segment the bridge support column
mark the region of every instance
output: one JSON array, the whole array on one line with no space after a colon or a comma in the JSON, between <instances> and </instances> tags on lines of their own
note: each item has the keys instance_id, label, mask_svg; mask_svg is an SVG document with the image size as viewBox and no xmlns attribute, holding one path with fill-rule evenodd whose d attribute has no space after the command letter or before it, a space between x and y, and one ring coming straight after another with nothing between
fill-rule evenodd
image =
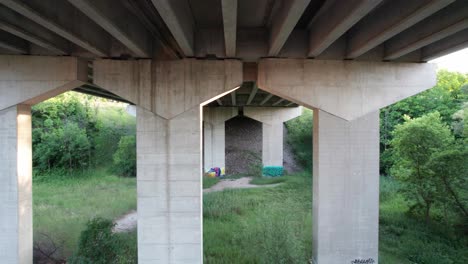
<instances>
[{"instance_id":1,"label":"bridge support column","mask_svg":"<svg viewBox=\"0 0 468 264\"><path fill-rule=\"evenodd\" d=\"M15 105L0 111L0 195L0 258L3 263L14 263L27 264L32 263L33 243L32 236L32 147L31 124L31 113L29 105Z\"/></svg>"},{"instance_id":2,"label":"bridge support column","mask_svg":"<svg viewBox=\"0 0 468 264\"><path fill-rule=\"evenodd\" d=\"M378 263L378 223L379 201L379 112L376 111L351 121L347 121L320 110L314 110L313 177L313 256L316 263L350 263L357 259L359 264L363 259L367 263Z\"/></svg>"},{"instance_id":3,"label":"bridge support column","mask_svg":"<svg viewBox=\"0 0 468 264\"><path fill-rule=\"evenodd\" d=\"M263 166L283 166L283 123L302 114L302 107L292 107L288 108L284 107L244 107L244 115L260 122L262 122L262 160Z\"/></svg>"},{"instance_id":4,"label":"bridge support column","mask_svg":"<svg viewBox=\"0 0 468 264\"><path fill-rule=\"evenodd\" d=\"M201 233L201 181L200 177L201 165L201 124L200 107L195 107L171 119L166 119L138 106L137 115L137 124L138 216L139 263L200 263L202 238Z\"/></svg>"},{"instance_id":5,"label":"bridge support column","mask_svg":"<svg viewBox=\"0 0 468 264\"><path fill-rule=\"evenodd\" d=\"M204 157L204 171L208 171L212 168L216 167L225 168L225 121L226 121L238 115L238 107L218 107L214 108L210 107L204 107L203 110L203 132L204 137L203 139L204 147L203 151Z\"/></svg>"}]
</instances>

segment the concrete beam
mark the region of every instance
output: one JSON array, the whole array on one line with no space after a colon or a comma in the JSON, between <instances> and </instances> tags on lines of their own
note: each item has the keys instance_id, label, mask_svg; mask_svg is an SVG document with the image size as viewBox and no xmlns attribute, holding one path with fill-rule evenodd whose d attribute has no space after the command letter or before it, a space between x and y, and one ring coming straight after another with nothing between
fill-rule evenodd
<instances>
[{"instance_id":1,"label":"concrete beam","mask_svg":"<svg viewBox=\"0 0 468 264\"><path fill-rule=\"evenodd\" d=\"M236 56L236 47L237 25L237 14L238 0L221 0L223 20L224 34L225 49L226 57L232 58Z\"/></svg>"},{"instance_id":2,"label":"concrete beam","mask_svg":"<svg viewBox=\"0 0 468 264\"><path fill-rule=\"evenodd\" d=\"M385 43L385 60L392 60L400 57L418 49L445 38L467 28L468 28L468 5L462 1L460 1L450 5L438 12L434 15L424 20L393 38L389 40Z\"/></svg>"},{"instance_id":3,"label":"concrete beam","mask_svg":"<svg viewBox=\"0 0 468 264\"><path fill-rule=\"evenodd\" d=\"M246 103L246 105L250 105L253 100L254 99L256 94L258 90L258 87L256 83L254 83L252 89L252 90Z\"/></svg>"},{"instance_id":4,"label":"concrete beam","mask_svg":"<svg viewBox=\"0 0 468 264\"><path fill-rule=\"evenodd\" d=\"M289 1L282 1L283 5L278 12L277 17L273 21L270 31L269 47L268 56L277 56L305 10L310 2L310 0L291 0Z\"/></svg>"},{"instance_id":5,"label":"concrete beam","mask_svg":"<svg viewBox=\"0 0 468 264\"><path fill-rule=\"evenodd\" d=\"M57 46L57 45L50 42L41 38L34 34L16 26L12 24L2 21L0 21L0 29L10 33L18 37L28 41L55 53L58 55L66 55L68 52L64 49Z\"/></svg>"},{"instance_id":6,"label":"concrete beam","mask_svg":"<svg viewBox=\"0 0 468 264\"><path fill-rule=\"evenodd\" d=\"M283 102L285 99L281 98L280 99L273 103L272 106L275 106Z\"/></svg>"},{"instance_id":7,"label":"concrete beam","mask_svg":"<svg viewBox=\"0 0 468 264\"><path fill-rule=\"evenodd\" d=\"M194 56L194 37L195 31L194 24L194 19L187 1L154 0L152 0L153 5L155 6L158 12L171 32L176 41L186 56L189 57Z\"/></svg>"},{"instance_id":8,"label":"concrete beam","mask_svg":"<svg viewBox=\"0 0 468 264\"><path fill-rule=\"evenodd\" d=\"M444 39L431 44L421 49L421 61L429 61L437 58L457 51L468 47L468 29L466 29Z\"/></svg>"},{"instance_id":9,"label":"concrete beam","mask_svg":"<svg viewBox=\"0 0 468 264\"><path fill-rule=\"evenodd\" d=\"M346 57L350 59L358 57L406 29L455 1L456 0L415 0L411 1L401 0L394 0L392 1L386 1L368 16L355 25L355 29L350 34L348 42L348 49Z\"/></svg>"},{"instance_id":10,"label":"concrete beam","mask_svg":"<svg viewBox=\"0 0 468 264\"><path fill-rule=\"evenodd\" d=\"M262 59L259 63L259 69L258 82L259 88L281 97L309 108L318 108L329 113L347 120L352 120L425 90L435 85L436 81L435 65L429 64L401 63L344 61L328 61L296 59Z\"/></svg>"},{"instance_id":11,"label":"concrete beam","mask_svg":"<svg viewBox=\"0 0 468 264\"><path fill-rule=\"evenodd\" d=\"M313 243L313 263L352 263L356 260L368 263L378 263L379 175L379 112L375 111L350 122L316 109L314 113L313 152Z\"/></svg>"},{"instance_id":12,"label":"concrete beam","mask_svg":"<svg viewBox=\"0 0 468 264\"><path fill-rule=\"evenodd\" d=\"M29 47L28 43L8 33L0 31L0 47L8 50L14 53L19 54L28 54L29 52Z\"/></svg>"},{"instance_id":13,"label":"concrete beam","mask_svg":"<svg viewBox=\"0 0 468 264\"><path fill-rule=\"evenodd\" d=\"M205 60L185 59L183 60L164 61L152 60L124 61L120 60L94 60L94 83L99 86L131 102L168 119L178 115L195 106L210 100L214 97L234 89L242 84L242 62L235 60ZM151 83L154 79L159 80L155 83ZM186 76L185 80L179 76Z\"/></svg>"},{"instance_id":14,"label":"concrete beam","mask_svg":"<svg viewBox=\"0 0 468 264\"><path fill-rule=\"evenodd\" d=\"M347 31L356 23L370 12L375 7L383 1L381 0L353 0L349 1L327 1L311 21L308 26L309 32L309 57L315 57L320 54Z\"/></svg>"},{"instance_id":15,"label":"concrete beam","mask_svg":"<svg viewBox=\"0 0 468 264\"><path fill-rule=\"evenodd\" d=\"M74 19L70 19L70 16L66 17L67 12L73 12L61 1L54 2L55 8L47 8L51 6L49 4L43 1L28 1L28 4L18 0L0 0L0 3L55 33L62 37L100 57L104 57L108 56L108 42L104 40L106 35L96 32L96 27L82 19L75 16ZM61 13L54 16L61 19L61 21L54 21L45 15L38 12L38 10ZM84 32L73 31L71 28L81 26ZM28 5L30 4L34 4L34 8ZM68 24L67 28L63 27ZM89 38L91 36L96 38Z\"/></svg>"},{"instance_id":16,"label":"concrete beam","mask_svg":"<svg viewBox=\"0 0 468 264\"><path fill-rule=\"evenodd\" d=\"M268 94L260 103L260 105L263 105L272 98L273 94Z\"/></svg>"},{"instance_id":17,"label":"concrete beam","mask_svg":"<svg viewBox=\"0 0 468 264\"><path fill-rule=\"evenodd\" d=\"M145 58L151 57L152 51L150 35L146 30L144 26L139 23L137 19L130 14L118 1L107 0L101 1L79 0L67 0L73 5L92 20L129 49L132 53L138 57Z\"/></svg>"},{"instance_id":18,"label":"concrete beam","mask_svg":"<svg viewBox=\"0 0 468 264\"><path fill-rule=\"evenodd\" d=\"M0 163L0 201L0 229L2 233L0 240L0 259L5 263L33 263L32 196L32 145L31 110L29 105L15 105L0 111L0 154L1 158Z\"/></svg>"},{"instance_id":19,"label":"concrete beam","mask_svg":"<svg viewBox=\"0 0 468 264\"><path fill-rule=\"evenodd\" d=\"M16 56L2 55L0 58L0 88L0 110L19 104L34 104L85 84L87 80L87 66L86 62L72 57L23 56Z\"/></svg>"}]
</instances>

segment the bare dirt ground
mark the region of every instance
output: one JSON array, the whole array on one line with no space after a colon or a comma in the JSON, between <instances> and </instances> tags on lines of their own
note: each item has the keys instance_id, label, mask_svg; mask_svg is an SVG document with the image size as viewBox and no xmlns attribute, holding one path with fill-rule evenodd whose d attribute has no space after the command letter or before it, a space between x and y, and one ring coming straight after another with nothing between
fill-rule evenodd
<instances>
[{"instance_id":1,"label":"bare dirt ground","mask_svg":"<svg viewBox=\"0 0 468 264\"><path fill-rule=\"evenodd\" d=\"M249 184L253 177L244 177L237 179L226 179L222 180L213 186L207 189L203 189L203 193L207 193L219 191L222 191L226 189L236 189L255 188L274 187L279 185L282 183L275 184L263 185L259 185ZM115 225L114 230L115 233L124 232L128 232L134 230L137 226L137 211L132 210L114 221Z\"/></svg>"}]
</instances>

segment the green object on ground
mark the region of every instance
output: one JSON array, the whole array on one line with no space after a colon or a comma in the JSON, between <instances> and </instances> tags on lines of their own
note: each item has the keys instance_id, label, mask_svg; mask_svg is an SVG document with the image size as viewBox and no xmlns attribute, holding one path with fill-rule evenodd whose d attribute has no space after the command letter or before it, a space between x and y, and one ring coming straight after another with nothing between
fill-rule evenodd
<instances>
[{"instance_id":1,"label":"green object on ground","mask_svg":"<svg viewBox=\"0 0 468 264\"><path fill-rule=\"evenodd\" d=\"M282 176L284 171L284 170L282 166L264 166L262 172L263 176L269 176L273 177Z\"/></svg>"}]
</instances>

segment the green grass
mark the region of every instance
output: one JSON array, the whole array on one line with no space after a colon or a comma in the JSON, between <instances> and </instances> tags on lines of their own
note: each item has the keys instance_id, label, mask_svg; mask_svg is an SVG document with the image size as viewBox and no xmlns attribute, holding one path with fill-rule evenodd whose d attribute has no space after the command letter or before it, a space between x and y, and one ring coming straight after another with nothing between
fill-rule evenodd
<instances>
[{"instance_id":1,"label":"green grass","mask_svg":"<svg viewBox=\"0 0 468 264\"><path fill-rule=\"evenodd\" d=\"M220 179L216 177L213 177L203 176L203 189L206 189L211 187L220 181Z\"/></svg>"},{"instance_id":2,"label":"green grass","mask_svg":"<svg viewBox=\"0 0 468 264\"><path fill-rule=\"evenodd\" d=\"M282 177L257 177L253 178L250 182L251 184L260 185L265 185L282 183L288 180L286 179L289 179L284 176L280 176Z\"/></svg>"},{"instance_id":3,"label":"green grass","mask_svg":"<svg viewBox=\"0 0 468 264\"><path fill-rule=\"evenodd\" d=\"M311 257L312 239L312 204L311 181L310 172L276 178L253 178L257 184L271 184L282 178L283 184L274 188L240 189L204 194L203 204L204 208L203 214L204 263L305 263ZM416 219L408 215L406 203L398 192L398 183L391 179L382 177L381 184L380 222L379 233L379 263L388 264L437 264L444 263L449 264L468 263L468 253L466 240L460 239L442 224L436 222L430 226L426 226L423 220Z\"/></svg>"},{"instance_id":4,"label":"green grass","mask_svg":"<svg viewBox=\"0 0 468 264\"><path fill-rule=\"evenodd\" d=\"M204 194L203 204L204 208L203 214L204 218L203 226L204 244L204 263L306 263L311 256L312 230L311 211L312 207L311 178L306 174L284 176L284 184L275 188L241 189Z\"/></svg>"},{"instance_id":5,"label":"green grass","mask_svg":"<svg viewBox=\"0 0 468 264\"><path fill-rule=\"evenodd\" d=\"M98 170L92 170L78 175L66 176L48 175L48 177L35 177L33 181L33 219L34 241L41 241L45 237L41 234L46 234L57 244L62 246L60 257L65 257L69 256L76 250L79 236L81 232L85 227L85 223L90 219L98 216L109 219L114 219L132 209L136 209L136 178L123 178L111 175L104 169Z\"/></svg>"}]
</instances>

